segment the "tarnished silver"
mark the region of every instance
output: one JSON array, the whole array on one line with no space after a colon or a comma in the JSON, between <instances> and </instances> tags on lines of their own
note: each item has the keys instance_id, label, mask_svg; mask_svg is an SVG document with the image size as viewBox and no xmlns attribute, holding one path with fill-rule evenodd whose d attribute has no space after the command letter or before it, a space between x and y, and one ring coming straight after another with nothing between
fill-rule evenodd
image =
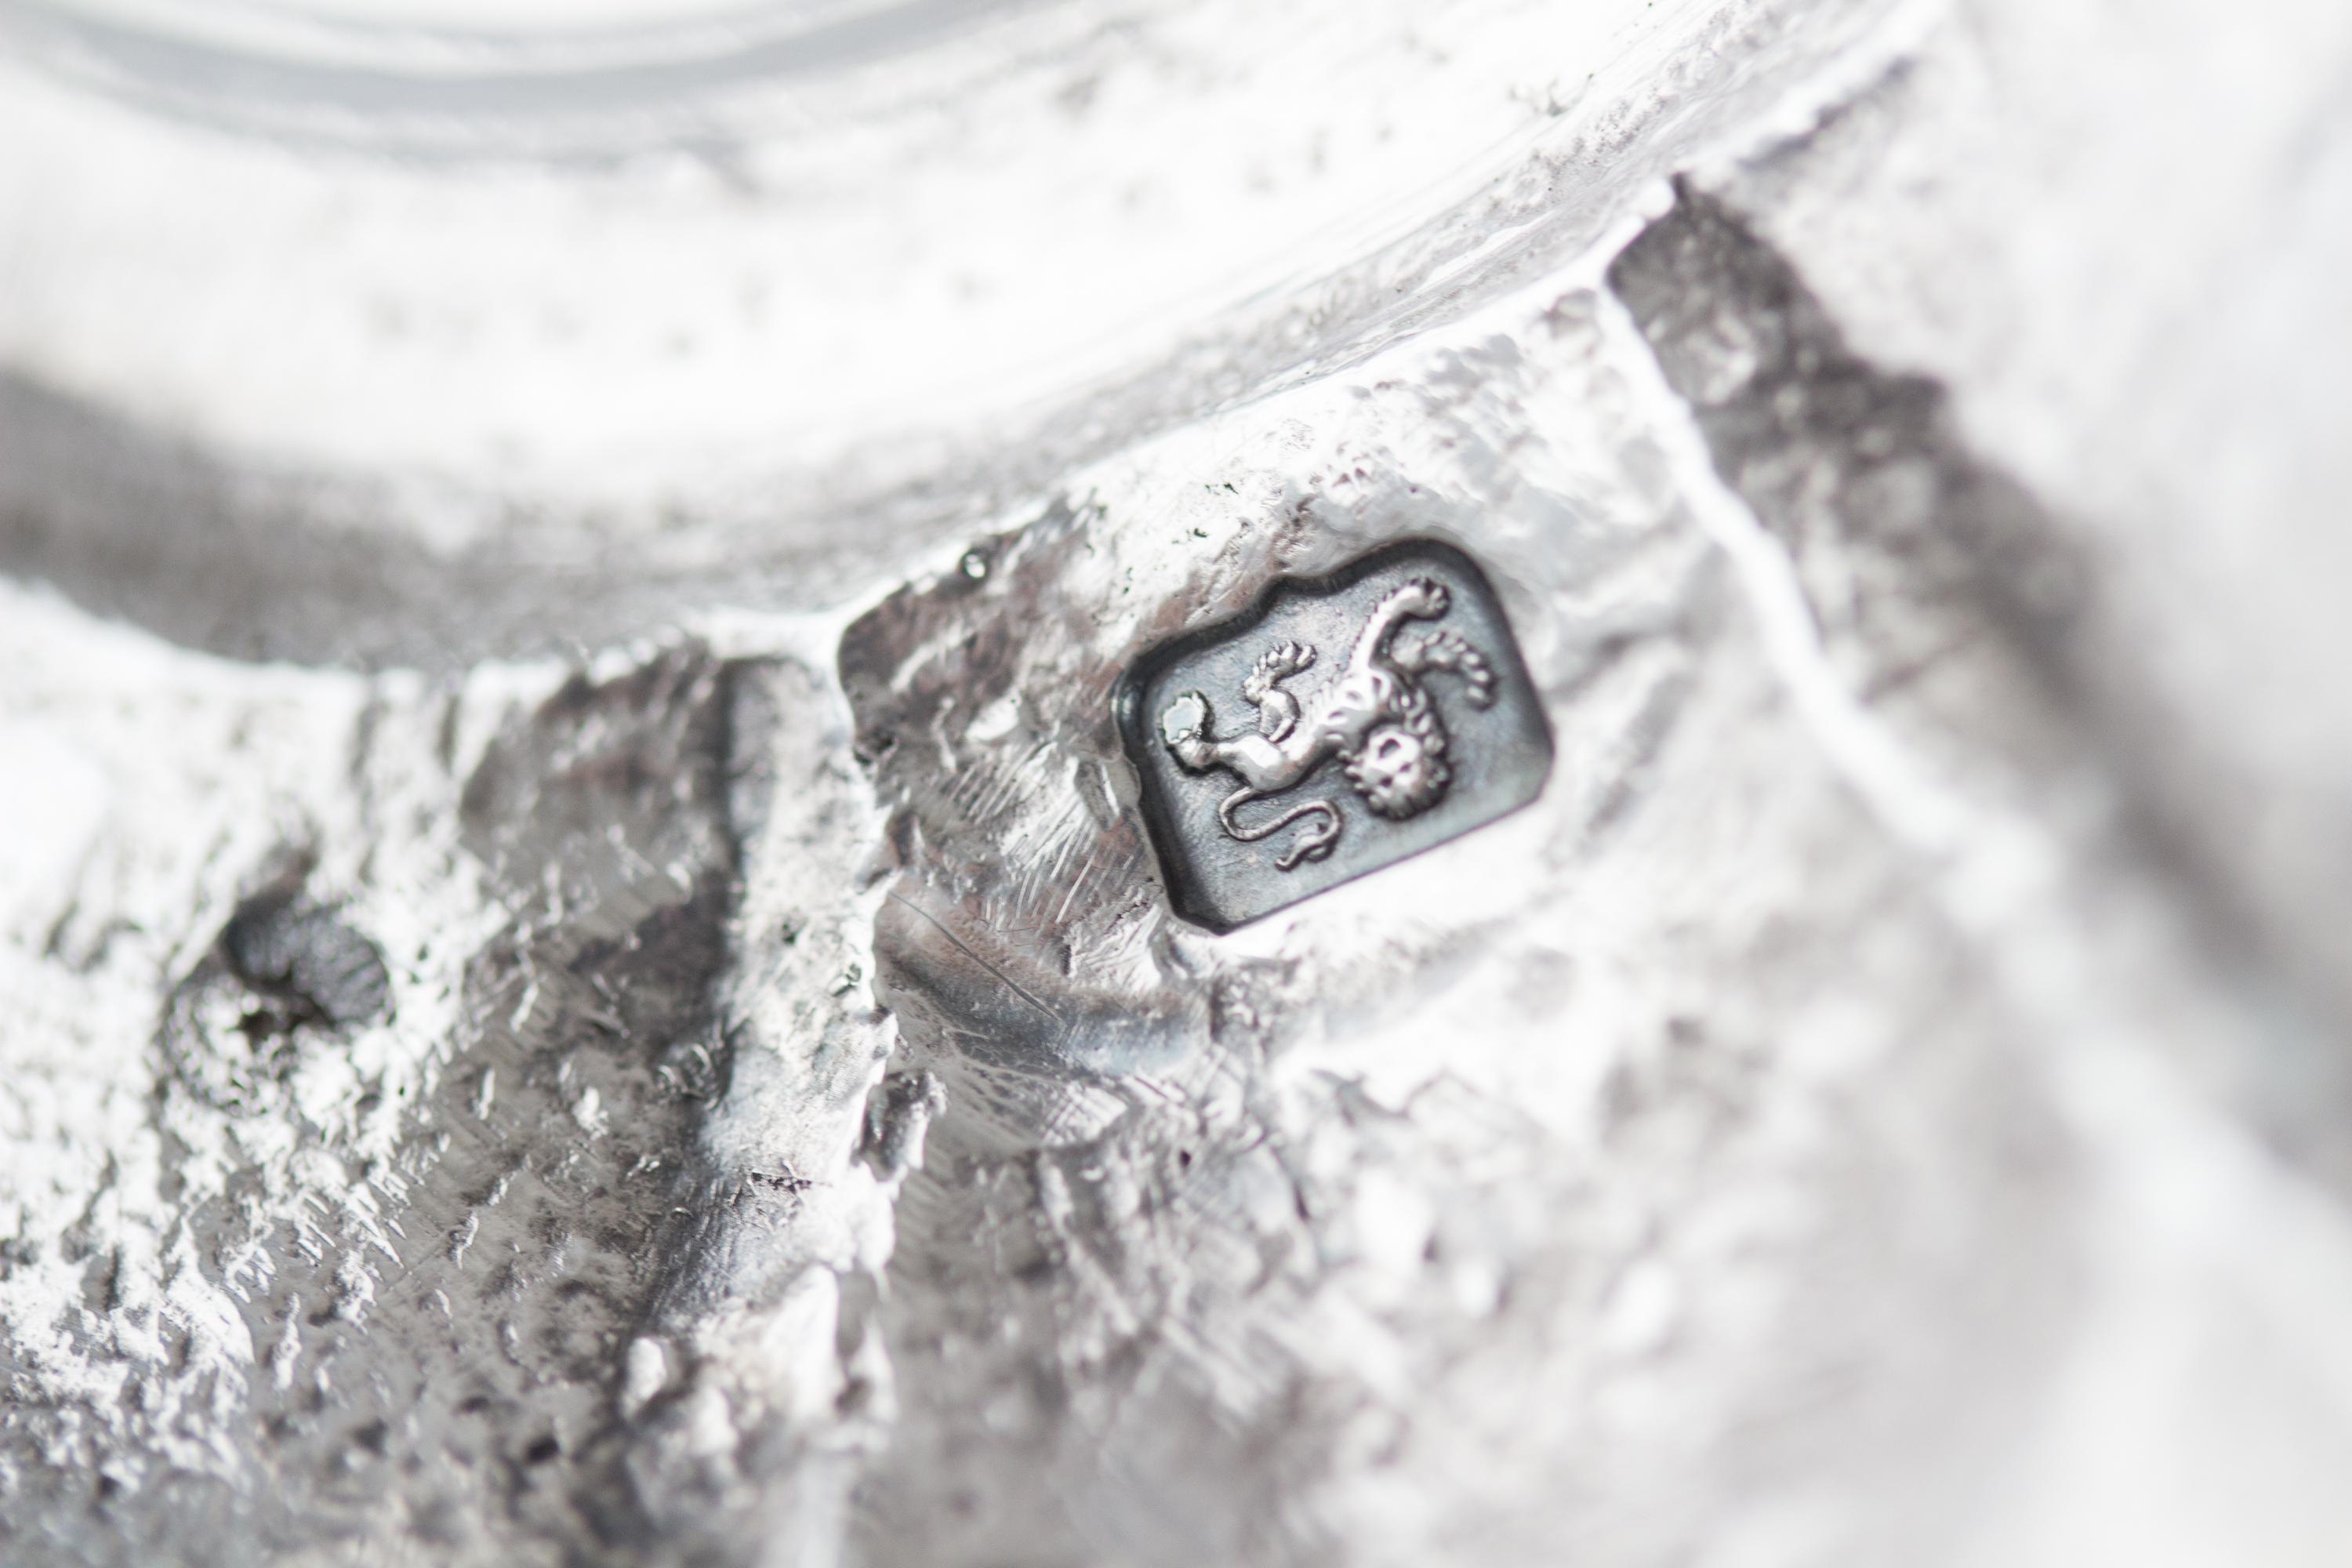
<instances>
[{"instance_id":1,"label":"tarnished silver","mask_svg":"<svg viewBox=\"0 0 2352 1568\"><path fill-rule=\"evenodd\" d=\"M1120 722L1173 906L1212 930L1227 930L1472 830L1536 799L1549 771L1551 739L1504 615L1480 569L1462 552L1433 541L1412 541L1385 548L1323 579L1277 581L1247 615L1157 648L1139 662L1120 693Z\"/></svg>"}]
</instances>

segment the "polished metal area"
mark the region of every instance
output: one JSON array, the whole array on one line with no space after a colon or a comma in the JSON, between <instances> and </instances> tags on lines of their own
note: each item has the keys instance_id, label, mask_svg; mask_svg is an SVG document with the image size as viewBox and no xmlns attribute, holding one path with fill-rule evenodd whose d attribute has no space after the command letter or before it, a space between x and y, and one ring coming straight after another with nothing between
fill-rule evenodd
<instances>
[{"instance_id":1,"label":"polished metal area","mask_svg":"<svg viewBox=\"0 0 2352 1568\"><path fill-rule=\"evenodd\" d=\"M1156 649L1140 661L1120 696L1121 724L1171 900L1179 912L1213 930L1228 930L1475 829L1537 798L1552 758L1550 737L1504 614L1482 572L1456 548L1420 540L1386 548L1322 579L1279 581L1250 614Z\"/></svg>"},{"instance_id":2,"label":"polished metal area","mask_svg":"<svg viewBox=\"0 0 2352 1568\"><path fill-rule=\"evenodd\" d=\"M469 5L313 0L309 4L154 4L150 0L0 0L0 41L58 78L205 129L258 135L287 142L437 161L530 157L606 159L658 149L707 148L740 130L730 112L746 95L789 93L978 35L1054 4L1055 0L759 0L736 5L679 6L617 0L578 5L495 0Z\"/></svg>"}]
</instances>

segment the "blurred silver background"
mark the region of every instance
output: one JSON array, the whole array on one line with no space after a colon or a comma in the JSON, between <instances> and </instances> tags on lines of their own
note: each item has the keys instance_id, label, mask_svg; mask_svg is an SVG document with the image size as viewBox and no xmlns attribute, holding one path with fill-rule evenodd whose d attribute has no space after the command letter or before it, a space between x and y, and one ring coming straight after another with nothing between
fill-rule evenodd
<instances>
[{"instance_id":1,"label":"blurred silver background","mask_svg":"<svg viewBox=\"0 0 2352 1568\"><path fill-rule=\"evenodd\" d=\"M2352 11L2317 0L820 0L702 11L644 0L0 0L0 1560L10 1563L2060 1565L2343 1564L2352 1545ZM1546 795L1517 816L1222 937L1170 913L1110 715L1121 673L1164 639L1403 536L1459 544L1499 587L1558 745Z\"/></svg>"}]
</instances>

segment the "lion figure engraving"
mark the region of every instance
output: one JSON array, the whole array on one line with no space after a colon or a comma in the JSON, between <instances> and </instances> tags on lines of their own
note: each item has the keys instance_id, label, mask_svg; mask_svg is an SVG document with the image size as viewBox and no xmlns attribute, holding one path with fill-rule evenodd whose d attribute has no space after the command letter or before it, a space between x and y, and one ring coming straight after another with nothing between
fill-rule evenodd
<instances>
[{"instance_id":1,"label":"lion figure engraving","mask_svg":"<svg viewBox=\"0 0 2352 1568\"><path fill-rule=\"evenodd\" d=\"M1242 784L1217 809L1221 826L1237 841L1261 840L1296 822L1307 822L1276 864L1280 871L1329 856L1340 835L1341 815L1329 801L1303 802L1255 826L1237 823L1234 812L1253 801L1293 789L1335 757L1366 807L1384 819L1404 819L1428 809L1444 797L1452 780L1446 730L1420 678L1437 671L1460 678L1472 705L1486 709L1495 699L1495 676L1486 657L1458 635L1441 628L1399 636L1406 622L1441 620L1450 608L1447 589L1431 578L1416 576L1389 592L1373 606L1343 667L1304 700L1284 684L1314 667L1318 655L1313 646L1284 639L1267 647L1241 687L1241 696L1257 710L1257 731L1214 739L1209 700L1201 691L1184 691L1168 703L1159 717L1163 742L1181 766L1194 773L1223 769Z\"/></svg>"}]
</instances>

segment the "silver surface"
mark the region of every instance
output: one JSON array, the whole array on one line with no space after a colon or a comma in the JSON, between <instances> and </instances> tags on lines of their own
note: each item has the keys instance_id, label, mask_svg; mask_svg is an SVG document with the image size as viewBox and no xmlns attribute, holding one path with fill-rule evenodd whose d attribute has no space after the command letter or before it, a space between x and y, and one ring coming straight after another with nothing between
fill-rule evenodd
<instances>
[{"instance_id":1,"label":"silver surface","mask_svg":"<svg viewBox=\"0 0 2352 1568\"><path fill-rule=\"evenodd\" d=\"M0 68L0 1558L11 1563L1865 1564L2337 1564L2352 1531L2352 1094L2344 425L2352 20L2320 4L2234 5L1097 5L1072 1L832 71L692 100L699 141L616 109L547 132L452 100L425 158L394 116L297 124L207 117L43 47ZM1171 908L1116 697L1139 660L1402 540L1454 543L1490 580L1555 753L1530 804L1220 934ZM659 34L515 14L516 58L562 61ZM1195 680L1234 726L1235 671Z\"/></svg>"}]
</instances>

